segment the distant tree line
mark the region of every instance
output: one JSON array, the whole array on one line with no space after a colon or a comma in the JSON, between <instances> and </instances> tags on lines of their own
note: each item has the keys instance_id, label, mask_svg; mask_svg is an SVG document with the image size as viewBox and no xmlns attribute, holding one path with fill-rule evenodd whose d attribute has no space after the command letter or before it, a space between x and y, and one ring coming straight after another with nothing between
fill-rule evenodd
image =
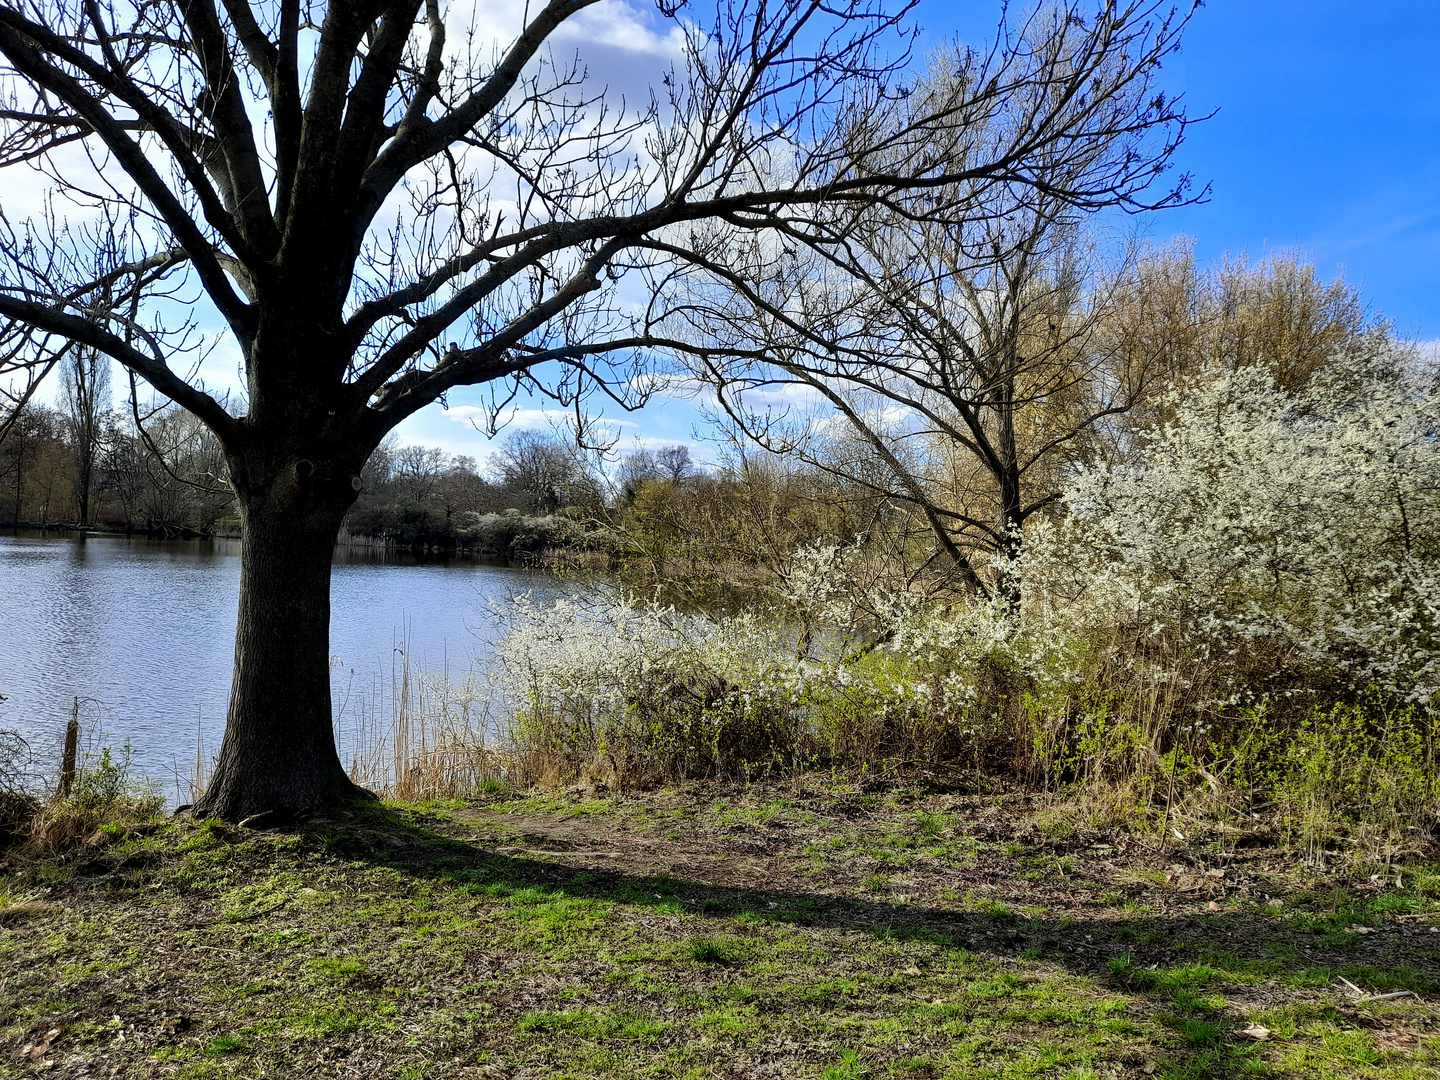
<instances>
[{"instance_id":1,"label":"distant tree line","mask_svg":"<svg viewBox=\"0 0 1440 1080\"><path fill-rule=\"evenodd\" d=\"M616 512L631 504L647 483L679 483L695 472L687 447L640 448L606 463L561 432L520 430L509 434L483 468L474 457L450 454L438 447L404 445L392 436L375 451L362 473L362 491L345 522L345 539L410 549L465 550L501 555L535 554L552 547L619 551ZM0 525L92 528L175 536L237 533L240 523L221 450L214 436L188 413L173 406L110 409L107 366L91 356L70 363L61 378L62 394L54 405L29 402L0 433Z\"/></svg>"},{"instance_id":2,"label":"distant tree line","mask_svg":"<svg viewBox=\"0 0 1440 1080\"><path fill-rule=\"evenodd\" d=\"M225 459L213 437L191 415L172 406L151 412L148 418L107 411L79 418L65 407L56 408L32 403L19 412L0 438L0 523L16 526L81 526L170 535L207 534L239 527L225 476Z\"/></svg>"}]
</instances>

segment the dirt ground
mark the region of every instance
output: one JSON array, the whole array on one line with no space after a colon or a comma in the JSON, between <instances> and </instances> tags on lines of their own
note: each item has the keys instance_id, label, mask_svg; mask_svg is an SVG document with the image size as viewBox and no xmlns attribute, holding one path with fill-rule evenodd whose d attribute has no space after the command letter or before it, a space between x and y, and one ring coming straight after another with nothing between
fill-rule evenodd
<instances>
[{"instance_id":1,"label":"dirt ground","mask_svg":"<svg viewBox=\"0 0 1440 1080\"><path fill-rule=\"evenodd\" d=\"M813 1077L830 1080L870 1077L1337 1077L1430 1078L1440 1075L1440 877L1431 863L1364 867L1333 852L1324 867L1304 864L1261 824L1182 838L1094 832L1079 808L1003 792L844 785L819 779L768 787L703 788L632 795L586 790L364 809L269 832L185 819L111 830L64 858L0 867L0 1074L100 1077Z\"/></svg>"}]
</instances>

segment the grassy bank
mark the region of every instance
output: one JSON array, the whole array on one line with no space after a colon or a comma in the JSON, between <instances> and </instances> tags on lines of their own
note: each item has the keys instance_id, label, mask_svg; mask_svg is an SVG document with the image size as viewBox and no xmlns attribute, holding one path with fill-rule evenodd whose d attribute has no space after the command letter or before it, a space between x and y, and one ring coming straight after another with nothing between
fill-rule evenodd
<instances>
[{"instance_id":1,"label":"grassy bank","mask_svg":"<svg viewBox=\"0 0 1440 1080\"><path fill-rule=\"evenodd\" d=\"M1304 1077L1429 1078L1440 1063L1440 867L1412 864L1366 878L1300 865L1263 827L1171 842L1077 829L1075 808L1000 792L861 787L810 778L771 788L698 788L624 797L590 791L371 808L285 832L258 832L185 819L105 830L67 857L7 864L0 888L0 1013L8 1072L73 1076L620 1077Z\"/></svg>"}]
</instances>

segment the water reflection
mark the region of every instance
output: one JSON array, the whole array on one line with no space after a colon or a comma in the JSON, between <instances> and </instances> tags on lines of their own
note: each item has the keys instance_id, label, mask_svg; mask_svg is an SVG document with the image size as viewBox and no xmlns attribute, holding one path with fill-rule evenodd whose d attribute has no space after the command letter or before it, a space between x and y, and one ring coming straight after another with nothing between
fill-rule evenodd
<instances>
[{"instance_id":1,"label":"water reflection","mask_svg":"<svg viewBox=\"0 0 1440 1080\"><path fill-rule=\"evenodd\" d=\"M173 794L175 775L189 776L198 734L208 748L218 747L230 680L239 567L239 542L225 539L167 540L133 537L0 533L0 696L0 727L17 728L44 760L52 758L74 697L86 698L84 715L99 719L111 744L132 743L137 770L160 780ZM460 674L473 660L487 657L494 628L486 614L492 601L524 588L553 589L550 579L526 570L465 560L430 560L369 549L337 549L332 580L331 659L339 694L374 696L388 685L397 650L408 640L412 666Z\"/></svg>"}]
</instances>

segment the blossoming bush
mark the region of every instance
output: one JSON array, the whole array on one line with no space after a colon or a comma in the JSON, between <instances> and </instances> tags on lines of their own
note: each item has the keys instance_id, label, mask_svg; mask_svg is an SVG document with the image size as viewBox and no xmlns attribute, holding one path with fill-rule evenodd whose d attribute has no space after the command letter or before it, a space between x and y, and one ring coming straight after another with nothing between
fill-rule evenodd
<instances>
[{"instance_id":1,"label":"blossoming bush","mask_svg":"<svg viewBox=\"0 0 1440 1080\"><path fill-rule=\"evenodd\" d=\"M771 611L712 618L613 596L597 603L563 600L543 605L521 597L507 615L511 625L497 649L498 677L512 717L510 736L517 745L569 771L600 770L625 783L688 776L737 776L768 768L839 763L864 764L895 758L930 760L951 756L964 737L955 707L972 693L954 673L911 666L890 648L856 650L856 637L833 630L817 638Z\"/></svg>"},{"instance_id":2,"label":"blossoming bush","mask_svg":"<svg viewBox=\"0 0 1440 1080\"><path fill-rule=\"evenodd\" d=\"M602 768L624 783L715 770L727 749L755 757L789 744L784 703L776 691L767 655L784 646L750 619L712 621L661 607L626 602L565 599L544 605L522 595L505 614L510 627L498 647L499 682L510 706L512 741L570 771Z\"/></svg>"},{"instance_id":3,"label":"blossoming bush","mask_svg":"<svg viewBox=\"0 0 1440 1080\"><path fill-rule=\"evenodd\" d=\"M1277 390L1263 373L1249 369L1223 375L1181 399L1172 424L1157 434L1141 462L1088 471L1067 493L1071 519L1046 538L1045 558L1081 568L1094 583L1092 593L1121 587L1138 620L1224 663L1234 675L1232 694L1284 696L1298 690L1372 685L1416 703L1431 701L1440 683L1440 399L1427 387L1359 360L1333 368L1301 390Z\"/></svg>"},{"instance_id":4,"label":"blossoming bush","mask_svg":"<svg viewBox=\"0 0 1440 1080\"><path fill-rule=\"evenodd\" d=\"M1141 461L1089 471L1067 492L1068 515L1030 539L1024 569L1027 590L1038 604L1069 604L1062 622L1090 643L1077 724L1094 726L1097 704L1144 702L1147 683L1169 702L1147 752L1197 793L1248 792L1276 800L1292 834L1314 849L1345 835L1377 853L1428 842L1440 811L1440 714L1440 405L1433 387L1362 357L1336 364L1301 390L1280 390L1256 370L1225 374L1176 401L1171 424L1156 434Z\"/></svg>"},{"instance_id":5,"label":"blossoming bush","mask_svg":"<svg viewBox=\"0 0 1440 1080\"><path fill-rule=\"evenodd\" d=\"M797 551L778 601L763 609L714 618L621 598L516 604L498 658L515 742L569 772L598 768L624 782L818 765L944 764L1017 776L1044 787L1076 787L1124 818L1159 820L1277 805L1293 838L1316 850L1348 838L1378 856L1427 844L1440 812L1440 636L1440 405L1425 385L1362 360L1334 366L1299 390L1281 390L1254 370L1227 373L1175 399L1140 460L1084 472L1067 493L1065 513L1029 531L1018 571L1024 584L1019 603L927 595L884 567L862 543Z\"/></svg>"}]
</instances>

